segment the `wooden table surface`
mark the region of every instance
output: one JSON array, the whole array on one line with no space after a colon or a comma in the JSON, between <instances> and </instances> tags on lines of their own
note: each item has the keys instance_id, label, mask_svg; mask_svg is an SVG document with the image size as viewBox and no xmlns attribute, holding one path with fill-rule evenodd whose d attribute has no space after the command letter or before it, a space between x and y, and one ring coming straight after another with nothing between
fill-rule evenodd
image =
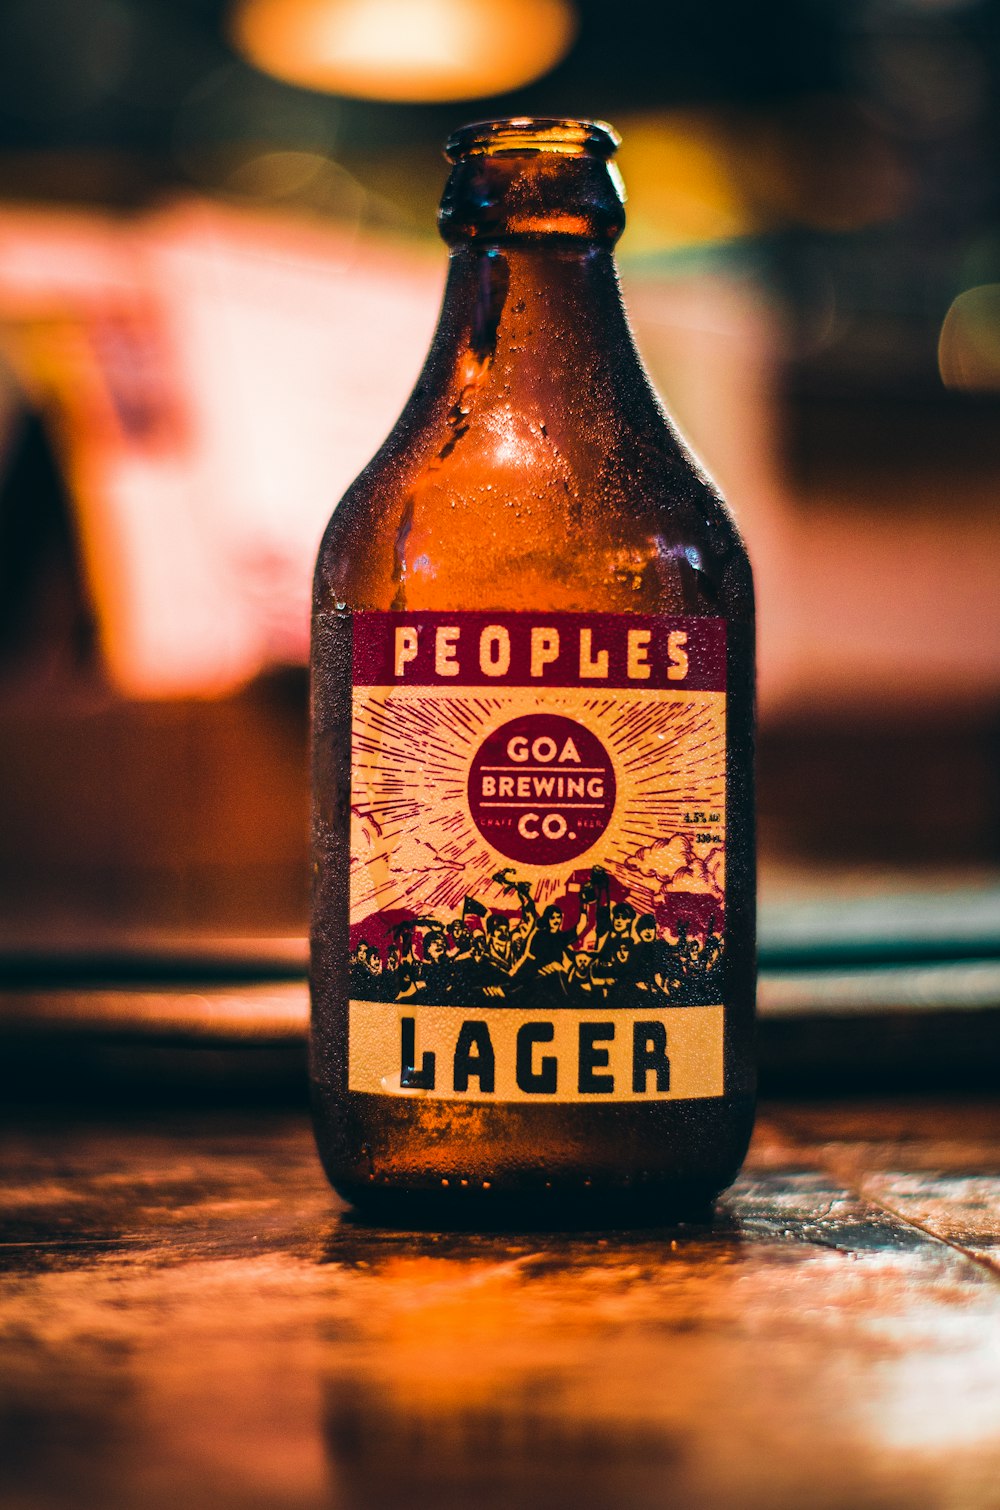
<instances>
[{"instance_id":1,"label":"wooden table surface","mask_svg":"<svg viewBox=\"0 0 1000 1510\"><path fill-rule=\"evenodd\" d=\"M0 1331L0 1499L6 1510L378 1507L627 1510L631 1507L827 1507L971 1510L1000 1506L1000 1110L994 1102L906 1102L764 1106L746 1170L710 1227L562 1235L441 1235L375 1230L351 1219L324 1185L304 1116L294 1111L159 1112L146 1118L25 1125L2 1132L3 1207Z\"/></svg>"}]
</instances>

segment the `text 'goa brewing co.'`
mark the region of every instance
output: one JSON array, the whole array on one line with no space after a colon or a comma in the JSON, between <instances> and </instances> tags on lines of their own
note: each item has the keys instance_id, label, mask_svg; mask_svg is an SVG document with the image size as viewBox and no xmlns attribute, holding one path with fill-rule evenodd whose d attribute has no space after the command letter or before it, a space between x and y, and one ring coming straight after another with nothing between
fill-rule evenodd
<instances>
[{"instance_id":1,"label":"text 'goa brewing co.'","mask_svg":"<svg viewBox=\"0 0 1000 1510\"><path fill-rule=\"evenodd\" d=\"M515 120L466 127L447 144L452 167L439 220L452 260L439 328L417 387L389 440L334 513L317 562L313 642L314 858L312 1079L318 1144L331 1182L353 1202L454 1213L533 1203L557 1220L565 1212L649 1216L709 1200L734 1177L749 1139L753 1100L751 1049L754 989L753 728L753 597L748 557L725 506L666 420L632 345L611 252L624 223L610 127L579 121Z\"/></svg>"}]
</instances>

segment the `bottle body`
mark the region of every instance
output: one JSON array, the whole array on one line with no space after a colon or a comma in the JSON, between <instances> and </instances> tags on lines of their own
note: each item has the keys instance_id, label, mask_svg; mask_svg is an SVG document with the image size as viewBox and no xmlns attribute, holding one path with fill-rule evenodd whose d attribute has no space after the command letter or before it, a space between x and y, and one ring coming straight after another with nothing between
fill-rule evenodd
<instances>
[{"instance_id":1,"label":"bottle body","mask_svg":"<svg viewBox=\"0 0 1000 1510\"><path fill-rule=\"evenodd\" d=\"M311 1071L318 1145L333 1185L352 1202L461 1208L537 1201L545 1211L633 1206L646 1212L706 1202L732 1179L746 1150L753 1112L754 894L753 785L753 596L747 553L723 504L670 429L633 350L613 268L614 209L603 208L605 163L585 146L567 167L539 152L476 165L500 208L483 235L456 234L442 319L425 371L395 432L332 518L317 564L313 648L314 874ZM527 204L542 170L542 228L503 227L504 206ZM589 227L566 218L583 201L590 205ZM474 193L472 226L489 195Z\"/></svg>"}]
</instances>

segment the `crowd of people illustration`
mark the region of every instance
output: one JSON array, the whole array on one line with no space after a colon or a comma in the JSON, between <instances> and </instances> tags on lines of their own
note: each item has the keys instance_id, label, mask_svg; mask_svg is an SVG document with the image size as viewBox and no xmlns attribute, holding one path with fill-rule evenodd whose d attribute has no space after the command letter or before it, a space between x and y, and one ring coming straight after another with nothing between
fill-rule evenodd
<instances>
[{"instance_id":1,"label":"crowd of people illustration","mask_svg":"<svg viewBox=\"0 0 1000 1510\"><path fill-rule=\"evenodd\" d=\"M530 994L531 1003L553 1006L604 1002L620 1006L662 996L678 1004L709 1002L717 995L723 960L722 937L714 925L703 934L678 921L672 936L658 927L653 913L640 913L626 900L611 901L610 877L598 866L579 890L575 920L569 896L538 911L528 883L517 879L509 869L492 878L512 896L511 911L492 910L473 898L466 898L461 912L449 921L417 916L398 921L391 929L391 942L381 947L362 938L351 953L351 994L355 999L435 1004L498 1004Z\"/></svg>"}]
</instances>

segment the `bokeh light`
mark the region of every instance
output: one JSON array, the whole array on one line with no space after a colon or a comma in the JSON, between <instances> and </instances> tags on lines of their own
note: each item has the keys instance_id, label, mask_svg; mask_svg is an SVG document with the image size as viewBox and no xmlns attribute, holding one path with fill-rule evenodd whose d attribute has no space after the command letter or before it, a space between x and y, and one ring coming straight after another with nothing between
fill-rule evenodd
<instances>
[{"instance_id":1,"label":"bokeh light","mask_svg":"<svg viewBox=\"0 0 1000 1510\"><path fill-rule=\"evenodd\" d=\"M1000 392L1000 282L967 289L954 300L942 325L938 351L939 367L942 380L948 388L970 392Z\"/></svg>"},{"instance_id":2,"label":"bokeh light","mask_svg":"<svg viewBox=\"0 0 1000 1510\"><path fill-rule=\"evenodd\" d=\"M714 241L723 241L746 233L752 228L752 212L734 174L733 152L723 124L708 113L674 112L625 119L622 123L623 145L620 159L629 194L628 253L633 255Z\"/></svg>"},{"instance_id":3,"label":"bokeh light","mask_svg":"<svg viewBox=\"0 0 1000 1510\"><path fill-rule=\"evenodd\" d=\"M238 49L260 69L298 85L341 95L387 101L438 101L484 97L517 88L547 73L566 54L576 32L575 14L567 0L241 0L232 15L231 34Z\"/></svg>"}]
</instances>

